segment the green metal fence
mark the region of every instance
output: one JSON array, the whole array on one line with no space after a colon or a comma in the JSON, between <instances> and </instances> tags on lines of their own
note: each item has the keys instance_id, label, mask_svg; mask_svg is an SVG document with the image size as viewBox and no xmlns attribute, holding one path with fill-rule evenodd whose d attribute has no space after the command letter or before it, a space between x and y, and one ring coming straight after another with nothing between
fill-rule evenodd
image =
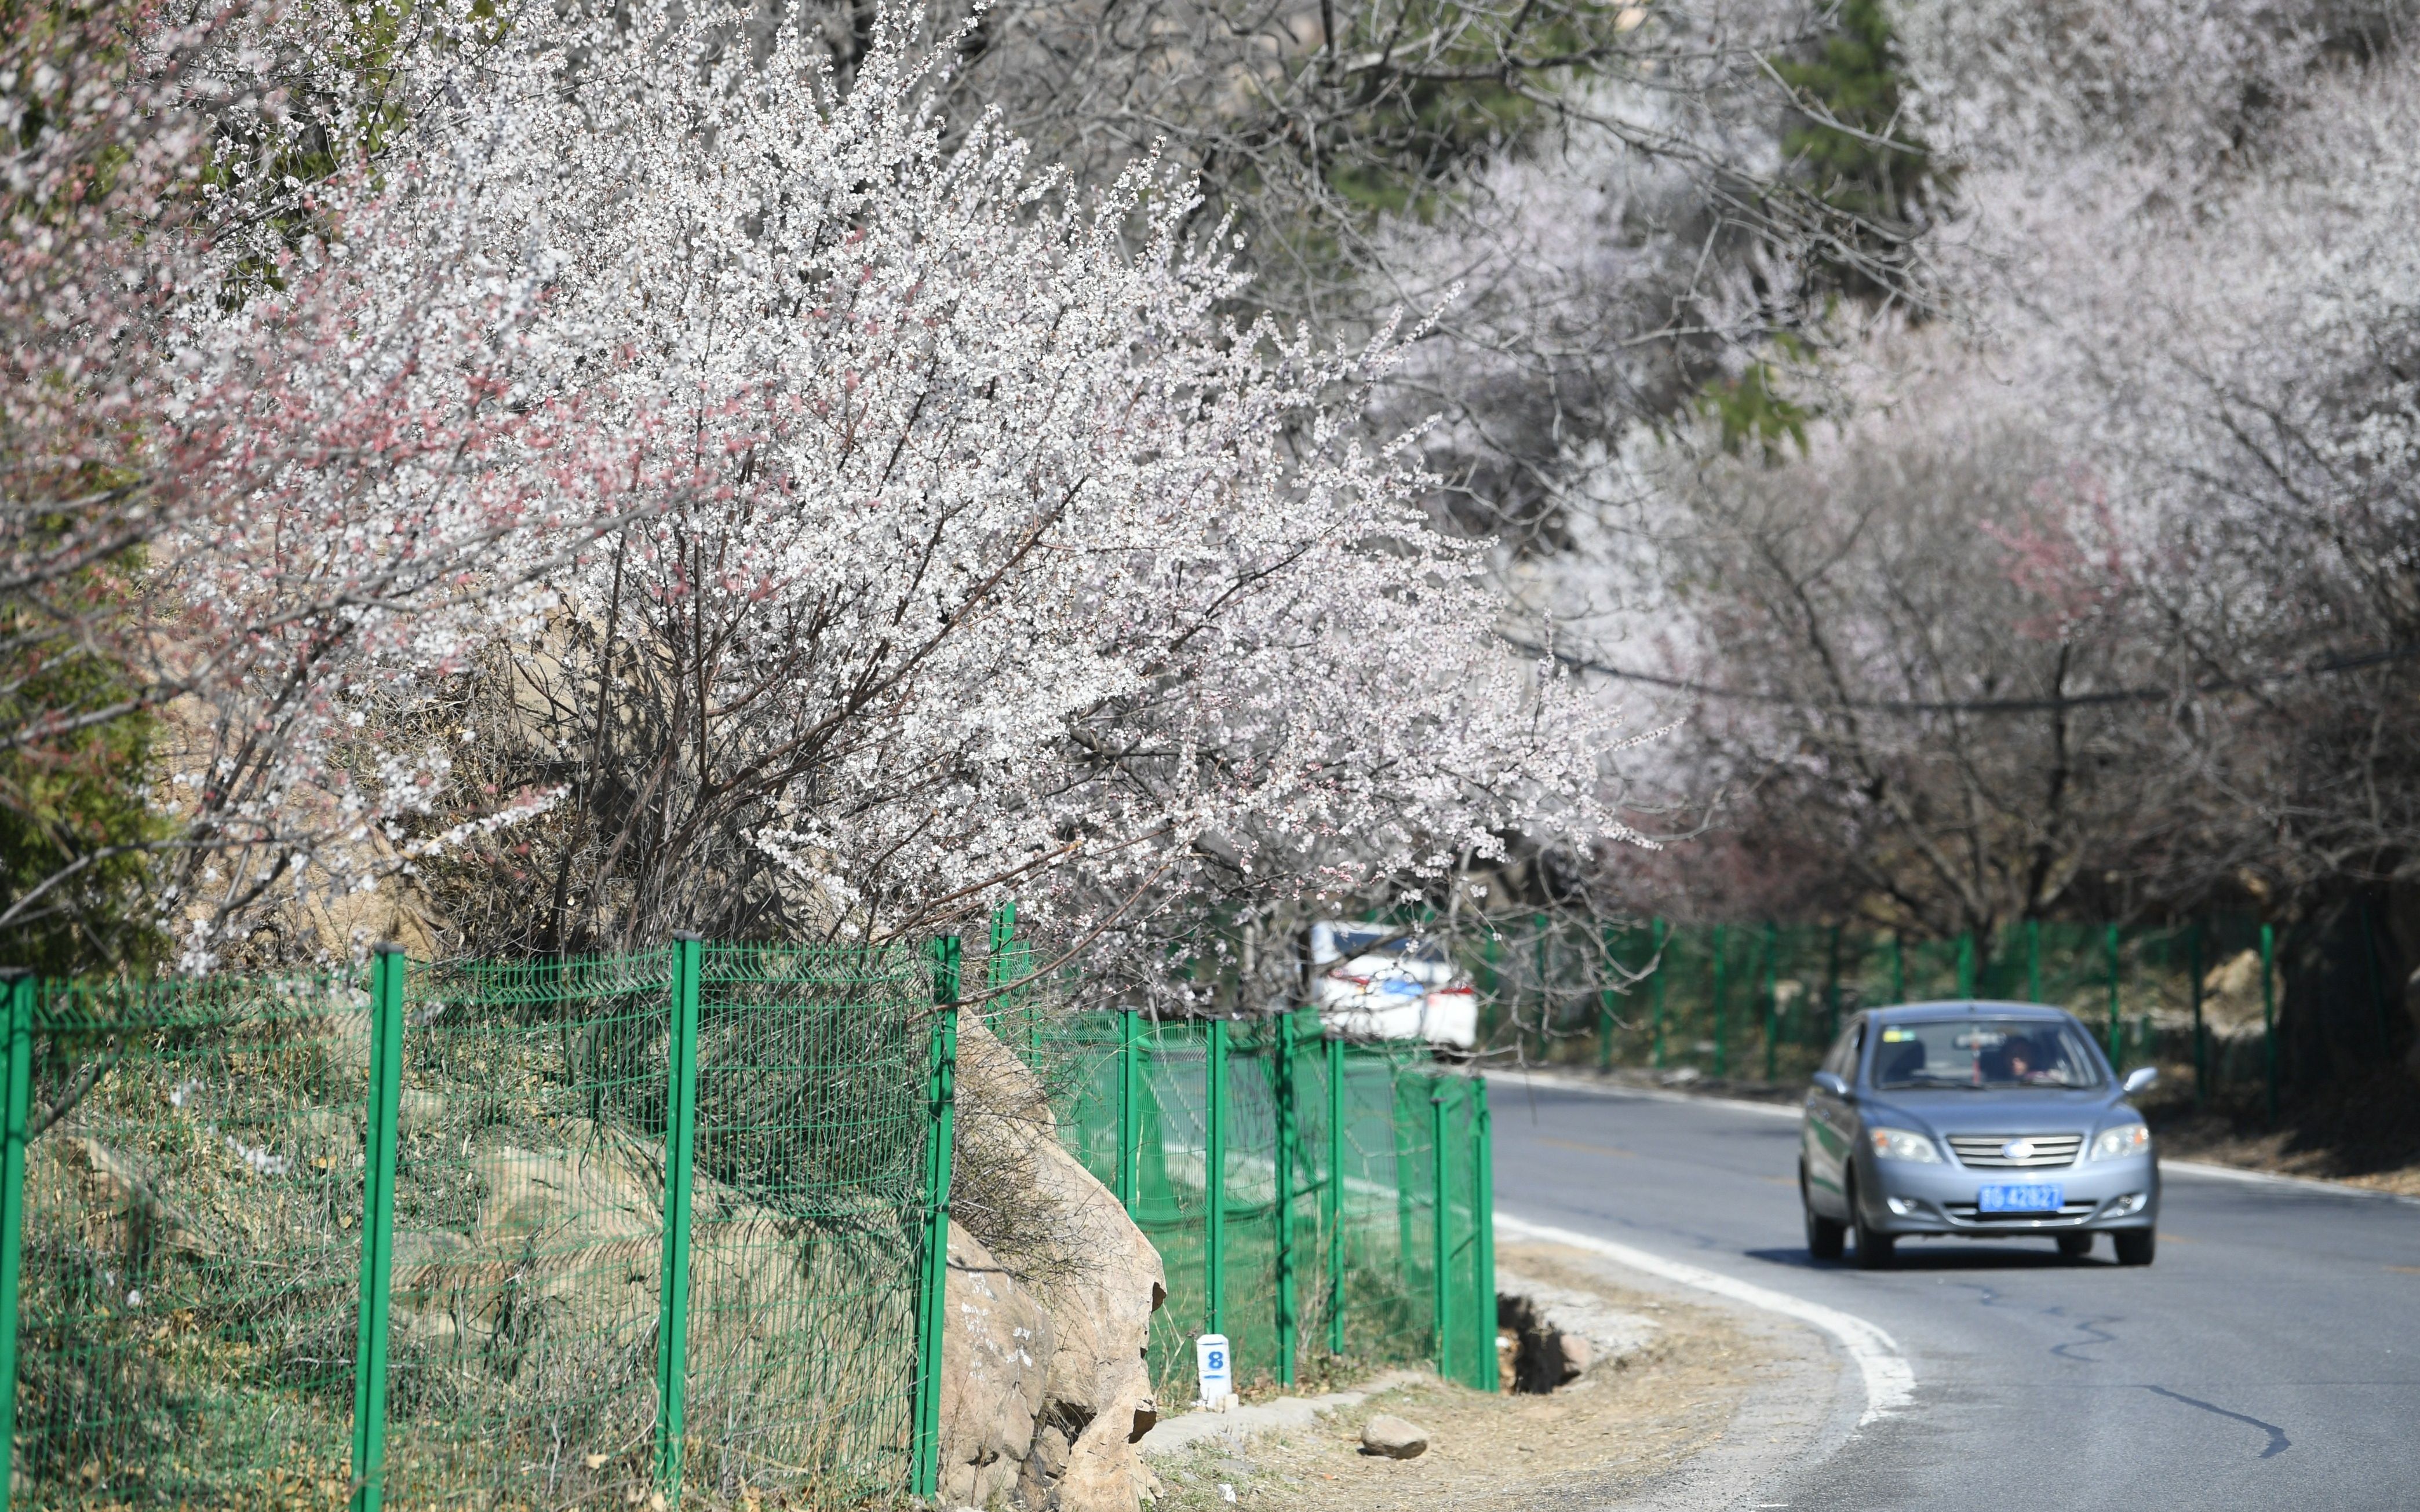
<instances>
[{"instance_id":1,"label":"green metal fence","mask_svg":"<svg viewBox=\"0 0 2420 1512\"><path fill-rule=\"evenodd\" d=\"M2188 1078L2196 1099L2266 1103L2273 1117L2276 1081L2274 934L2266 924L2233 915L2147 928L2026 920L1986 934L1919 940L1884 932L1751 922L1690 925L1543 912L1489 918L1456 941L1457 953L1480 987L1486 1044L1536 1059L1654 1068L1727 1079L1802 1079L1816 1064L1844 1018L1862 1008L1908 1001L1976 997L2062 1005L2098 1031L2112 1060L2124 1066L2157 1063Z\"/></svg>"},{"instance_id":2,"label":"green metal fence","mask_svg":"<svg viewBox=\"0 0 2420 1512\"><path fill-rule=\"evenodd\" d=\"M363 973L100 983L7 979L0 1080L0 1508L438 1506L507 1510L691 1502L850 1506L938 1489L940 1341L955 1097L958 941L919 950L734 946L684 938L656 950L574 960L418 964L382 949ZM985 1001L993 1027L1055 1067L1067 1136L1163 1250L1172 1294L1152 1335L1154 1375L1171 1396L1189 1384L1193 1334L1227 1332L1243 1371L1290 1382L1307 1350L1368 1361L1427 1359L1478 1387L1496 1381L1485 1084L1409 1055L1324 1041L1310 1018L1152 1025L1132 1014L1046 1015L1039 993L1021 987ZM1026 982L1032 959L1008 915L995 923L986 985Z\"/></svg>"},{"instance_id":3,"label":"green metal fence","mask_svg":"<svg viewBox=\"0 0 2420 1512\"><path fill-rule=\"evenodd\" d=\"M1310 1012L1234 1020L1156 1022L1138 1012L1077 1015L1054 1043L1061 1131L1067 1145L1120 1198L1162 1255L1171 1296L1155 1321L1149 1352L1156 1386L1169 1401L1190 1400L1194 1384L1193 1338L1205 1332L1228 1336L1238 1380L1292 1385L1313 1351L1362 1363L1429 1361L1445 1376L1486 1391L1497 1385L1490 1137L1485 1083L1407 1049L1357 1045L1325 1036Z\"/></svg>"},{"instance_id":4,"label":"green metal fence","mask_svg":"<svg viewBox=\"0 0 2420 1512\"><path fill-rule=\"evenodd\" d=\"M0 1158L0 1364L17 1390L0 1394L0 1508L136 1506L567 1507L765 1492L794 1504L842 1504L933 1489L956 980L954 940L937 952L722 946L686 939L660 949L587 960L422 965L382 950L363 976L241 977L146 984L11 981L7 1001L6 1136Z\"/></svg>"}]
</instances>

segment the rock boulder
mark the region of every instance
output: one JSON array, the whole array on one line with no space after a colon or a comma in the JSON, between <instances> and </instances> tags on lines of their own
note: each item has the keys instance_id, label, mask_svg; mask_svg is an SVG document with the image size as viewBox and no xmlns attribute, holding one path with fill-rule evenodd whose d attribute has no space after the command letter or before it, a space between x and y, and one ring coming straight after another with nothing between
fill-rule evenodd
<instances>
[{"instance_id":1,"label":"rock boulder","mask_svg":"<svg viewBox=\"0 0 2420 1512\"><path fill-rule=\"evenodd\" d=\"M1403 1460L1417 1458L1429 1447L1429 1436L1425 1430L1400 1416L1382 1413L1372 1418L1364 1427L1361 1436L1362 1454Z\"/></svg>"},{"instance_id":2,"label":"rock boulder","mask_svg":"<svg viewBox=\"0 0 2420 1512\"><path fill-rule=\"evenodd\" d=\"M978 1158L1013 1168L1045 1238L1028 1259L1026 1288L1049 1314L1054 1343L1022 1499L1028 1507L1052 1506L1063 1512L1135 1512L1150 1482L1136 1444L1157 1419L1145 1356L1152 1314L1166 1297L1164 1272L1157 1253L1109 1191L1060 1145L1047 1098L1032 1072L970 1012L960 1026L960 1082L967 1142L978 1147Z\"/></svg>"}]
</instances>

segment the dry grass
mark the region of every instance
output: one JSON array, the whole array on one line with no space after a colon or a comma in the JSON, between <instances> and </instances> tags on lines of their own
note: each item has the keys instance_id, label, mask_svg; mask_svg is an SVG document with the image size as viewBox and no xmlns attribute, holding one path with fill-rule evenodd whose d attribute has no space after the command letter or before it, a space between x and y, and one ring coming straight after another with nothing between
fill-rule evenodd
<instances>
[{"instance_id":1,"label":"dry grass","mask_svg":"<svg viewBox=\"0 0 2420 1512\"><path fill-rule=\"evenodd\" d=\"M1271 1512L1397 1512L1443 1507L1488 1512L1592 1505L1632 1492L1679 1467L1724 1433L1766 1350L1721 1315L1623 1289L1571 1264L1553 1247L1506 1247L1503 1262L1545 1282L1598 1294L1613 1305L1646 1313L1660 1325L1650 1346L1549 1396L1482 1394L1434 1380L1383 1394L1322 1420L1315 1429L1266 1435L1239 1451L1219 1444L1157 1466L1162 1487L1152 1512L1219 1512L1231 1505ZM1408 1462L1362 1456L1358 1432L1370 1416L1382 1412L1405 1416L1430 1432L1431 1449ZM1231 1504L1219 1490L1223 1483L1236 1494Z\"/></svg>"}]
</instances>

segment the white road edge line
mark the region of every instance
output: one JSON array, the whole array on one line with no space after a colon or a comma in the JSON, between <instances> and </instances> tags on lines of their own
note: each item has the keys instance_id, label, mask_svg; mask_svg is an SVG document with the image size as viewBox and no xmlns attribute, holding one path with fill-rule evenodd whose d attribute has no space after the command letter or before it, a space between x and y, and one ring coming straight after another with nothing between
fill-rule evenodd
<instances>
[{"instance_id":1,"label":"white road edge line","mask_svg":"<svg viewBox=\"0 0 2420 1512\"><path fill-rule=\"evenodd\" d=\"M2160 1162L2161 1173L2181 1175L2189 1178L2224 1180L2248 1184L2296 1188L2335 1196L2377 1199L2420 1206L2420 1197L2348 1182L2246 1169L2210 1163L2164 1157Z\"/></svg>"},{"instance_id":2,"label":"white road edge line","mask_svg":"<svg viewBox=\"0 0 2420 1512\"><path fill-rule=\"evenodd\" d=\"M1909 1404L1915 1388L1915 1371L1889 1333L1855 1316L1806 1299L1614 1242L1563 1228L1530 1222L1498 1211L1494 1219L1497 1233L1517 1239L1561 1244L1596 1253L1630 1268L1806 1322L1833 1336L1858 1368L1866 1399L1858 1428Z\"/></svg>"},{"instance_id":3,"label":"white road edge line","mask_svg":"<svg viewBox=\"0 0 2420 1512\"><path fill-rule=\"evenodd\" d=\"M1800 1117L1803 1109L1798 1103L1776 1103L1616 1084L1600 1084L1571 1076L1530 1070L1505 1069L1486 1072L1490 1084L1502 1083L1606 1097L1689 1103L1794 1119Z\"/></svg>"}]
</instances>

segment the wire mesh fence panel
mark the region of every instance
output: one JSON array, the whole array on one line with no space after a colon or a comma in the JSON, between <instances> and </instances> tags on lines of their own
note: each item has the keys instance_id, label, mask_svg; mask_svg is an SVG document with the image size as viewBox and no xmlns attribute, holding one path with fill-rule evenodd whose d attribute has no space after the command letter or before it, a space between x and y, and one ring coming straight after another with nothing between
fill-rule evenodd
<instances>
[{"instance_id":1,"label":"wire mesh fence panel","mask_svg":"<svg viewBox=\"0 0 2420 1512\"><path fill-rule=\"evenodd\" d=\"M1595 1026L1581 1058L1603 1065L1649 1063L1653 1054L1654 1029L1652 979L1662 941L1662 931L1648 920L1593 920L1600 946L1594 1005Z\"/></svg>"},{"instance_id":2,"label":"wire mesh fence panel","mask_svg":"<svg viewBox=\"0 0 2420 1512\"><path fill-rule=\"evenodd\" d=\"M2273 962L2264 967L2257 919L2229 915L2124 927L2059 920L2017 921L1993 932L1934 940L1844 926L1748 922L1675 925L1660 920L1548 912L1484 917L1463 931L1455 958L1481 993L1481 1041L1488 1053L1536 1061L1652 1068L1704 1075L1789 1081L1809 1074L1847 1018L1865 1009L1915 1001L2040 1002L2075 1012L2121 1070L2149 1064L2184 1078L2198 1100L2260 1095L2270 1084L2278 984Z\"/></svg>"},{"instance_id":3,"label":"wire mesh fence panel","mask_svg":"<svg viewBox=\"0 0 2420 1512\"><path fill-rule=\"evenodd\" d=\"M915 1373L913 1302L925 1201L922 1177L929 1122L923 1096L930 1042L921 1010L931 995L923 963L909 949L710 947L704 951L696 1038L696 1130L686 1332L685 1484L737 1500L757 1488L837 1506L904 1489L910 1395Z\"/></svg>"},{"instance_id":4,"label":"wire mesh fence panel","mask_svg":"<svg viewBox=\"0 0 2420 1512\"><path fill-rule=\"evenodd\" d=\"M1648 1034L1651 1063L1668 1068L1687 1067L1715 1077L1737 1075L1755 1061L1759 1051L1757 994L1763 953L1761 936L1756 930L1717 925L1669 930L1656 959L1660 983L1651 980L1645 990L1650 1003Z\"/></svg>"},{"instance_id":5,"label":"wire mesh fence panel","mask_svg":"<svg viewBox=\"0 0 2420 1512\"><path fill-rule=\"evenodd\" d=\"M2265 984L2261 930L2257 918L2239 916L2207 919L2192 948L2199 959L2202 1032L2199 1057L2207 1072L2207 1101L2223 1103L2259 1096L2274 1050L2263 1029L2273 1005L2274 981Z\"/></svg>"},{"instance_id":6,"label":"wire mesh fence panel","mask_svg":"<svg viewBox=\"0 0 2420 1512\"><path fill-rule=\"evenodd\" d=\"M1493 1389L1497 1377L1497 1309L1487 1230L1493 1222L1486 1196L1492 1188L1482 1168L1492 1153L1479 1128L1481 1084L1471 1077L1431 1072L1443 1091L1446 1104L1444 1208L1448 1242L1444 1251L1450 1321L1439 1356L1441 1372L1477 1389Z\"/></svg>"},{"instance_id":7,"label":"wire mesh fence panel","mask_svg":"<svg viewBox=\"0 0 2420 1512\"><path fill-rule=\"evenodd\" d=\"M561 1505L649 1490L664 1188L664 1119L671 1018L671 954L656 952L531 964L414 965L408 973L395 1190L387 1443L389 1497L400 1504Z\"/></svg>"},{"instance_id":8,"label":"wire mesh fence panel","mask_svg":"<svg viewBox=\"0 0 2420 1512\"><path fill-rule=\"evenodd\" d=\"M1223 1102L1224 1213L1219 1329L1228 1336L1238 1381L1275 1378L1280 1370L1278 1300L1280 1276L1277 1242L1277 1097L1274 1038L1264 1025L1231 1026L1226 1093Z\"/></svg>"},{"instance_id":9,"label":"wire mesh fence panel","mask_svg":"<svg viewBox=\"0 0 2420 1512\"><path fill-rule=\"evenodd\" d=\"M234 978L165 984L55 984L8 1000L29 1005L32 1118L26 1122L12 1504L20 1507L329 1506L348 1501L362 1465L392 1506L501 1509L632 1504L678 1488L805 1505L860 1505L907 1489L917 1360L916 1296L930 1203L930 982L914 952L722 947L674 949L582 960L377 966L380 997L351 977Z\"/></svg>"},{"instance_id":10,"label":"wire mesh fence panel","mask_svg":"<svg viewBox=\"0 0 2420 1512\"><path fill-rule=\"evenodd\" d=\"M1063 1143L1113 1191L1130 1192L1129 1211L1162 1256L1169 1296L1153 1321L1148 1354L1156 1387L1169 1402L1190 1401L1196 1386L1193 1339L1214 1325L1229 1338L1239 1384L1294 1379L1309 1353L1338 1353L1366 1364L1436 1361L1438 1133L1442 1130L1448 1318L1457 1320L1446 1355L1458 1377L1493 1383L1494 1305L1481 1231L1487 1222L1474 1079L1429 1064L1424 1052L1326 1041L1309 1011L1219 1026L1081 1014L1061 1036L1060 1052L1078 1069L1055 1101ZM1225 1066L1218 1096L1209 1080L1214 1058ZM1209 1305L1212 1273L1218 1275L1219 1306ZM1119 1128L1132 1132L1122 1161Z\"/></svg>"},{"instance_id":11,"label":"wire mesh fence panel","mask_svg":"<svg viewBox=\"0 0 2420 1512\"><path fill-rule=\"evenodd\" d=\"M1191 1340L1207 1327L1207 1246L1208 1046L1203 1026L1188 1024L1151 1024L1137 1047L1133 1218L1161 1256L1169 1296L1152 1319L1148 1353L1156 1390L1174 1403L1191 1400L1196 1375Z\"/></svg>"},{"instance_id":12,"label":"wire mesh fence panel","mask_svg":"<svg viewBox=\"0 0 2420 1512\"><path fill-rule=\"evenodd\" d=\"M36 1000L23 1231L13 1505L34 1508L334 1504L348 1492L368 1039L367 994L347 978L300 977L170 984L46 984Z\"/></svg>"},{"instance_id":13,"label":"wire mesh fence panel","mask_svg":"<svg viewBox=\"0 0 2420 1512\"><path fill-rule=\"evenodd\" d=\"M1342 1159L1339 1242L1344 1256L1343 1290L1344 1350L1348 1357L1373 1363L1401 1363L1428 1358L1434 1351L1431 1276L1423 1247L1429 1237L1427 1208L1418 1200L1416 1184L1428 1149L1428 1131L1405 1116L1426 1113L1424 1094L1415 1102L1410 1079L1401 1076L1395 1057L1384 1051L1348 1045L1342 1058Z\"/></svg>"},{"instance_id":14,"label":"wire mesh fence panel","mask_svg":"<svg viewBox=\"0 0 2420 1512\"><path fill-rule=\"evenodd\" d=\"M1131 1148L1120 1152L1120 1100L1122 1095L1124 1015L1112 1012L1074 1014L1063 1020L1051 1044L1054 1073L1043 1079L1057 1118L1062 1145L1112 1193L1124 1193L1122 1162L1131 1165L1135 1154Z\"/></svg>"}]
</instances>

